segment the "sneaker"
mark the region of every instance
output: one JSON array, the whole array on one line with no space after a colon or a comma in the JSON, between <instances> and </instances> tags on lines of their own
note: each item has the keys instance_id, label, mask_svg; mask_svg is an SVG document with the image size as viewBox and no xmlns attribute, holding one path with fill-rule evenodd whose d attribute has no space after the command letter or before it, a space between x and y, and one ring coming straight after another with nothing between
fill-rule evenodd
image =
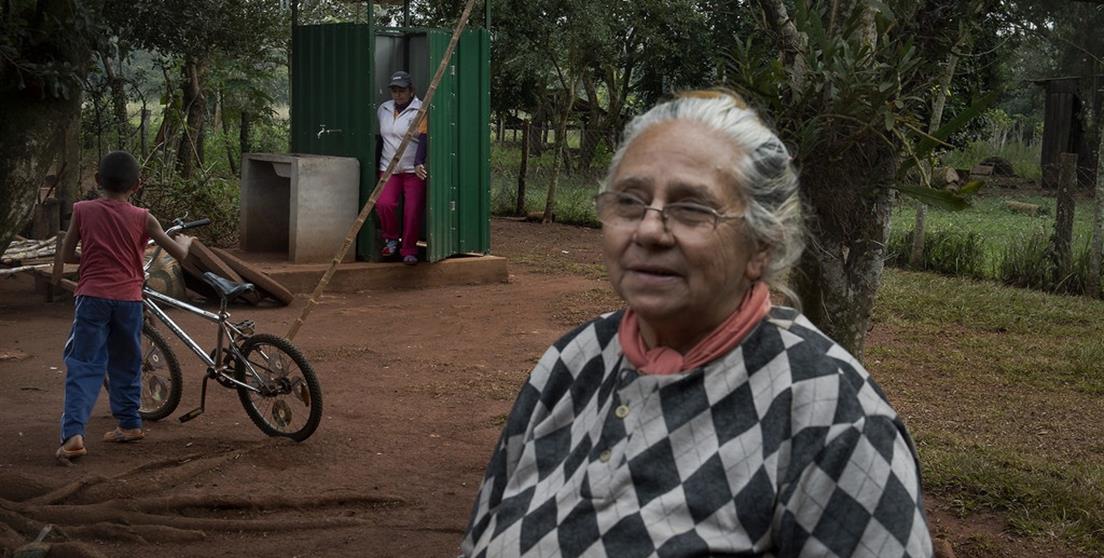
<instances>
[{"instance_id":1,"label":"sneaker","mask_svg":"<svg viewBox=\"0 0 1104 558\"><path fill-rule=\"evenodd\" d=\"M389 257L395 255L398 251L398 240L386 240L384 246L381 251L382 256Z\"/></svg>"},{"instance_id":2,"label":"sneaker","mask_svg":"<svg viewBox=\"0 0 1104 558\"><path fill-rule=\"evenodd\" d=\"M403 264L412 266L418 264L418 258L413 255L408 255L403 258Z\"/></svg>"}]
</instances>

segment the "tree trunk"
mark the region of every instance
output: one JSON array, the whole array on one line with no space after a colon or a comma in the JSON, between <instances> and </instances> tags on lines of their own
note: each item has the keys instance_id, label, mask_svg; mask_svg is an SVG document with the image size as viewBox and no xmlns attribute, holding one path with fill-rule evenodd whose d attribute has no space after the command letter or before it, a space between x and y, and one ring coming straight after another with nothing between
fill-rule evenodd
<instances>
[{"instance_id":1,"label":"tree trunk","mask_svg":"<svg viewBox=\"0 0 1104 558\"><path fill-rule=\"evenodd\" d=\"M808 217L808 237L810 241L792 277L794 289L802 303L804 313L826 334L860 360L863 356L865 336L870 327L872 310L883 272L891 209L889 189L896 177L897 154L879 139L868 139L858 142L834 160L829 160L828 152L808 154L802 180L802 195L811 213Z\"/></svg>"},{"instance_id":2,"label":"tree trunk","mask_svg":"<svg viewBox=\"0 0 1104 558\"><path fill-rule=\"evenodd\" d=\"M183 95L183 105L186 116L186 125L183 130L177 155L177 166L182 177L189 178L194 175L196 163L202 165L203 134L204 130L206 110L206 99L203 89L206 71L205 62L196 60L186 59L183 69L183 82L181 86Z\"/></svg>"},{"instance_id":3,"label":"tree trunk","mask_svg":"<svg viewBox=\"0 0 1104 558\"><path fill-rule=\"evenodd\" d=\"M560 167L561 162L566 156L566 131L568 122L574 106L575 97L574 93L577 81L573 80L570 87L565 88L567 98L565 102L565 106L560 116L555 135L555 152L544 212L541 222L546 224L553 221L554 215L555 197L561 168Z\"/></svg>"},{"instance_id":4,"label":"tree trunk","mask_svg":"<svg viewBox=\"0 0 1104 558\"><path fill-rule=\"evenodd\" d=\"M150 112L143 101L143 106L140 113L139 135L140 139L140 153L143 161L147 158L148 152L147 138L149 125Z\"/></svg>"},{"instance_id":5,"label":"tree trunk","mask_svg":"<svg viewBox=\"0 0 1104 558\"><path fill-rule=\"evenodd\" d=\"M929 133L933 133L939 129L946 100L959 58L952 52L948 57L946 68L938 85L938 89L932 105L932 113L928 129ZM913 240L908 266L912 269L921 269L922 267L925 238L927 204L920 203L917 208L915 218Z\"/></svg>"},{"instance_id":6,"label":"tree trunk","mask_svg":"<svg viewBox=\"0 0 1104 558\"><path fill-rule=\"evenodd\" d=\"M577 162L577 169L581 171L589 169L592 165L596 149L602 137L600 128L603 124L601 116L597 91L594 81L588 76L583 79L583 84L588 98L589 110L582 137Z\"/></svg>"},{"instance_id":7,"label":"tree trunk","mask_svg":"<svg viewBox=\"0 0 1104 558\"><path fill-rule=\"evenodd\" d=\"M504 121L505 117L504 113L500 111L497 116L496 129L496 139L497 143L502 144L504 136Z\"/></svg>"},{"instance_id":8,"label":"tree trunk","mask_svg":"<svg viewBox=\"0 0 1104 558\"><path fill-rule=\"evenodd\" d=\"M1098 157L1098 164L1095 181L1094 212L1089 258L1089 275L1086 289L1089 295L1096 298L1104 298L1104 293L1101 289L1102 259L1102 249L1104 249L1104 168L1099 162L1104 162L1104 157ZM1104 148L1103 141L1100 148Z\"/></svg>"},{"instance_id":9,"label":"tree trunk","mask_svg":"<svg viewBox=\"0 0 1104 558\"><path fill-rule=\"evenodd\" d=\"M239 117L240 124L239 135L240 153L243 155L252 151L251 140L251 123L252 117L251 112L245 110L241 110Z\"/></svg>"},{"instance_id":10,"label":"tree trunk","mask_svg":"<svg viewBox=\"0 0 1104 558\"><path fill-rule=\"evenodd\" d=\"M529 143L531 124L530 120L525 120L522 124L523 127L522 136L520 166L518 175L517 188L517 198L515 210L515 215L522 216L526 215L526 185L529 154Z\"/></svg>"},{"instance_id":11,"label":"tree trunk","mask_svg":"<svg viewBox=\"0 0 1104 558\"><path fill-rule=\"evenodd\" d=\"M1092 91L1097 92L1094 96L1093 109L1093 144L1096 148L1094 169L1096 170L1095 175L1094 213L1089 254L1089 275L1086 286L1087 295L1101 299L1104 295L1101 291L1101 270L1102 250L1104 246L1104 179L1102 175L1101 164L1104 160L1101 152L1104 148L1104 134L1101 129L1104 125L1104 116L1102 112L1100 87L1097 69L1099 65L1094 61L1093 66Z\"/></svg>"},{"instance_id":12,"label":"tree trunk","mask_svg":"<svg viewBox=\"0 0 1104 558\"><path fill-rule=\"evenodd\" d=\"M40 187L49 173L58 175L58 198L65 204L70 203L75 195L76 176L79 172L79 160L73 160L74 152L80 148L76 141L80 124L81 98L80 92L77 88L68 99L42 99L25 91L9 90L0 93L0 106L4 107L5 117L0 119L0 187L0 254L6 249L14 237L28 222Z\"/></svg>"},{"instance_id":13,"label":"tree trunk","mask_svg":"<svg viewBox=\"0 0 1104 558\"><path fill-rule=\"evenodd\" d=\"M111 93L112 100L113 120L116 136L115 148L121 150L127 149L127 141L130 135L129 120L127 110L127 99L125 91L125 80L118 75L109 57L101 52L101 58Z\"/></svg>"},{"instance_id":14,"label":"tree trunk","mask_svg":"<svg viewBox=\"0 0 1104 558\"><path fill-rule=\"evenodd\" d=\"M227 117L225 109L223 105L223 95L220 90L218 97L218 105L216 109L216 120L220 124L224 137L224 143L230 169L235 176L240 176L238 168L238 159L235 154L232 144L230 140L231 136L230 127L227 121Z\"/></svg>"},{"instance_id":15,"label":"tree trunk","mask_svg":"<svg viewBox=\"0 0 1104 558\"><path fill-rule=\"evenodd\" d=\"M807 37L798 31L795 24L789 15L783 0L759 0L759 4L769 23L779 34L781 42L781 50L784 64L790 68L791 83L795 91L803 90L805 77L808 72L808 68L804 55L808 42ZM864 15L870 13L872 19L872 10L866 8Z\"/></svg>"},{"instance_id":16,"label":"tree trunk","mask_svg":"<svg viewBox=\"0 0 1104 558\"><path fill-rule=\"evenodd\" d=\"M1052 238L1050 248L1053 260L1055 273L1054 282L1055 286L1062 285L1072 269L1072 241L1073 221L1075 205L1073 194L1077 184L1077 168L1078 156L1074 153L1059 153L1059 167L1060 171L1057 196L1055 232Z\"/></svg>"}]
</instances>

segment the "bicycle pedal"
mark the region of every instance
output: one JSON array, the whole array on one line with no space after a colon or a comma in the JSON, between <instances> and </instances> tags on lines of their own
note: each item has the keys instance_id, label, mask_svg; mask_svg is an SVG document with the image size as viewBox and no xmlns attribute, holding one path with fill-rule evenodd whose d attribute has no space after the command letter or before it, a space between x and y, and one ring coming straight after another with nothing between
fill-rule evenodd
<instances>
[{"instance_id":1,"label":"bicycle pedal","mask_svg":"<svg viewBox=\"0 0 1104 558\"><path fill-rule=\"evenodd\" d=\"M191 410L178 418L181 423L184 423L196 418L202 414L205 410L201 407Z\"/></svg>"}]
</instances>

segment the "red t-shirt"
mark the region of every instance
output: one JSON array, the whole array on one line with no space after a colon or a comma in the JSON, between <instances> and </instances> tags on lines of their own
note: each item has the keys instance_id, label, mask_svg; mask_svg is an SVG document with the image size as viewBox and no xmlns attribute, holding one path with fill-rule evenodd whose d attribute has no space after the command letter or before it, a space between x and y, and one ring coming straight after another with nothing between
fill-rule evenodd
<instances>
[{"instance_id":1,"label":"red t-shirt","mask_svg":"<svg viewBox=\"0 0 1104 558\"><path fill-rule=\"evenodd\" d=\"M79 202L73 205L73 224L78 227L82 249L78 284L75 294L122 301L142 301L144 252L148 237L146 230L148 210L131 205L128 201L101 199Z\"/></svg>"}]
</instances>

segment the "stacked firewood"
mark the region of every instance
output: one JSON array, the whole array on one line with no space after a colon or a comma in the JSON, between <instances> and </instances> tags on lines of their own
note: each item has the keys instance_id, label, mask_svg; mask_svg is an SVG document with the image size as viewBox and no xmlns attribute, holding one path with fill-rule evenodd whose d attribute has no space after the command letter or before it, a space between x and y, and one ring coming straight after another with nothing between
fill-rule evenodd
<instances>
[{"instance_id":1,"label":"stacked firewood","mask_svg":"<svg viewBox=\"0 0 1104 558\"><path fill-rule=\"evenodd\" d=\"M42 240L24 239L18 239L12 242L0 257L0 264L11 267L51 263L56 252L57 237Z\"/></svg>"}]
</instances>

